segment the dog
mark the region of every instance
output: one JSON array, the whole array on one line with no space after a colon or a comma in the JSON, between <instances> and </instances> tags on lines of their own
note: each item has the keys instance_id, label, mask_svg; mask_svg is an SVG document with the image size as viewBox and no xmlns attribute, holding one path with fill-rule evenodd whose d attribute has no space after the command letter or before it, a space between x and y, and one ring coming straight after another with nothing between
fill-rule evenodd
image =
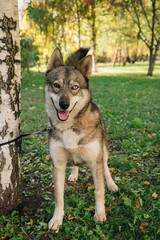
<instances>
[{"instance_id":1,"label":"dog","mask_svg":"<svg viewBox=\"0 0 160 240\"><path fill-rule=\"evenodd\" d=\"M69 181L74 181L78 179L78 166L85 163L89 166L92 172L95 188L95 221L106 221L104 197L104 176L105 176L108 189L112 191L118 191L118 187L114 182L112 178L107 164L108 156L108 150L106 140L105 127L99 108L92 102L91 93L89 89L89 81L92 70L92 56L87 54L90 48L81 48L70 56L69 56L64 65L62 54L59 48L56 48L53 52L47 66L45 81L45 105L49 123L48 143L49 145L50 156L53 163L53 179L55 187L55 207L54 214L48 224L48 229L58 230L60 225L62 225L64 214L64 192L65 172L66 164L70 163L74 165L70 176L69 177Z\"/></svg>"}]
</instances>

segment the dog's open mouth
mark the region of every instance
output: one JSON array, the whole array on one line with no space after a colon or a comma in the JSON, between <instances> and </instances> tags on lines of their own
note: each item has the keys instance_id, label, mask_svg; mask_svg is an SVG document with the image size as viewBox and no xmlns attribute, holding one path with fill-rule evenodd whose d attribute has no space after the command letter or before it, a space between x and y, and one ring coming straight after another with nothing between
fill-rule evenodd
<instances>
[{"instance_id":1,"label":"dog's open mouth","mask_svg":"<svg viewBox=\"0 0 160 240\"><path fill-rule=\"evenodd\" d=\"M68 119L69 115L69 111L64 112L64 111L57 110L57 112L59 120L64 121L66 121Z\"/></svg>"},{"instance_id":2,"label":"dog's open mouth","mask_svg":"<svg viewBox=\"0 0 160 240\"><path fill-rule=\"evenodd\" d=\"M71 111L64 111L58 110L55 106L53 99L51 97L51 100L57 112L57 116L60 121L66 121L68 119L69 115L72 111L73 110L77 103L78 102L76 102L71 110Z\"/></svg>"}]
</instances>

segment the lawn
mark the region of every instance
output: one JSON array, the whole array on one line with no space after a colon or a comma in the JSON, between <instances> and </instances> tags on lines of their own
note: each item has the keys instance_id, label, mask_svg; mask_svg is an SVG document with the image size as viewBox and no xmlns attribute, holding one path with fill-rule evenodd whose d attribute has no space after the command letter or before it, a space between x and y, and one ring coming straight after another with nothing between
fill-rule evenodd
<instances>
[{"instance_id":1,"label":"lawn","mask_svg":"<svg viewBox=\"0 0 160 240\"><path fill-rule=\"evenodd\" d=\"M160 63L156 65L153 77L146 77L148 63L139 63L132 65L128 65L124 67L112 67L109 65L99 65L99 72L94 74L90 81L90 85L93 100L100 108L104 117L107 134L107 139L110 152L109 167L111 171L113 178L119 187L119 193L108 192L106 187L105 202L107 217L107 223L95 223L93 219L94 215L94 189L93 182L90 170L85 166L81 168L78 181L74 183L69 183L67 179L71 170L67 166L65 188L65 215L63 223L58 233L47 230L47 224L51 217L54 211L54 186L52 185L51 164L49 157L47 141L47 134L33 135L27 138L23 139L22 147L23 155L23 202L19 207L9 215L0 217L0 239L58 239L67 239L71 240L84 239L92 240L96 239L115 240L142 240L140 239L153 240L160 239L159 217L160 203L158 199L160 193L159 172L160 167L159 142L159 112L160 106L159 102L160 92ZM30 77L24 71L22 81L22 132L32 132L42 129L47 126L47 120L45 112L43 91L44 83L44 73L40 73L36 69L32 69Z\"/></svg>"}]
</instances>

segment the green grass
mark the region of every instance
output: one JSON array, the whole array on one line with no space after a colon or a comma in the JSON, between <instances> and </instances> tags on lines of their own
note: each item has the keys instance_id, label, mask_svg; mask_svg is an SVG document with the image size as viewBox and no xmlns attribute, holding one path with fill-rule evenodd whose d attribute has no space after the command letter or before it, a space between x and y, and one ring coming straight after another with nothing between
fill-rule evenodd
<instances>
[{"instance_id":1,"label":"green grass","mask_svg":"<svg viewBox=\"0 0 160 240\"><path fill-rule=\"evenodd\" d=\"M159 193L159 129L159 110L160 106L159 102L160 92L160 64L157 64L154 72L155 76L147 78L146 74L148 65L145 63L138 63L134 65L128 65L124 67L114 67L103 65L99 65L99 72L94 74L90 81L90 85L94 102L99 105L104 118L107 132L107 139L110 152L109 166L113 177L121 190L117 193L113 193L106 191L105 197L106 203L107 222L102 224L94 222L93 218L94 214L94 189L91 173L85 165L81 170L78 181L72 184L67 181L67 178L71 169L67 167L65 190L65 214L63 225L58 233L47 230L47 224L54 211L54 188L52 187L51 164L49 160L49 155L47 143L47 134L42 134L37 136L33 135L23 140L22 148L23 154L23 179L24 189L23 193L24 199L23 204L9 215L0 217L0 239L93 239L100 239L139 240L143 239L150 240L160 239L159 216L160 202L158 201ZM29 78L24 72L22 83L22 132L30 132L44 128L47 124L47 120L45 112L43 91L44 81L43 74L34 70Z\"/></svg>"}]
</instances>

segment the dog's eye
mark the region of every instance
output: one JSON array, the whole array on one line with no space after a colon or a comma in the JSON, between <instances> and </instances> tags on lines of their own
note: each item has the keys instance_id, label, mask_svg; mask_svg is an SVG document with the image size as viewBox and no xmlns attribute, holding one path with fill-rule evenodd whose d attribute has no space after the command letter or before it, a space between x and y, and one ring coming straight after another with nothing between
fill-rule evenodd
<instances>
[{"instance_id":1,"label":"dog's eye","mask_svg":"<svg viewBox=\"0 0 160 240\"><path fill-rule=\"evenodd\" d=\"M77 85L73 85L72 88L72 90L76 90L80 87Z\"/></svg>"},{"instance_id":2,"label":"dog's eye","mask_svg":"<svg viewBox=\"0 0 160 240\"><path fill-rule=\"evenodd\" d=\"M59 85L61 84L55 83L54 82L53 86L58 89L60 89L61 86Z\"/></svg>"}]
</instances>

